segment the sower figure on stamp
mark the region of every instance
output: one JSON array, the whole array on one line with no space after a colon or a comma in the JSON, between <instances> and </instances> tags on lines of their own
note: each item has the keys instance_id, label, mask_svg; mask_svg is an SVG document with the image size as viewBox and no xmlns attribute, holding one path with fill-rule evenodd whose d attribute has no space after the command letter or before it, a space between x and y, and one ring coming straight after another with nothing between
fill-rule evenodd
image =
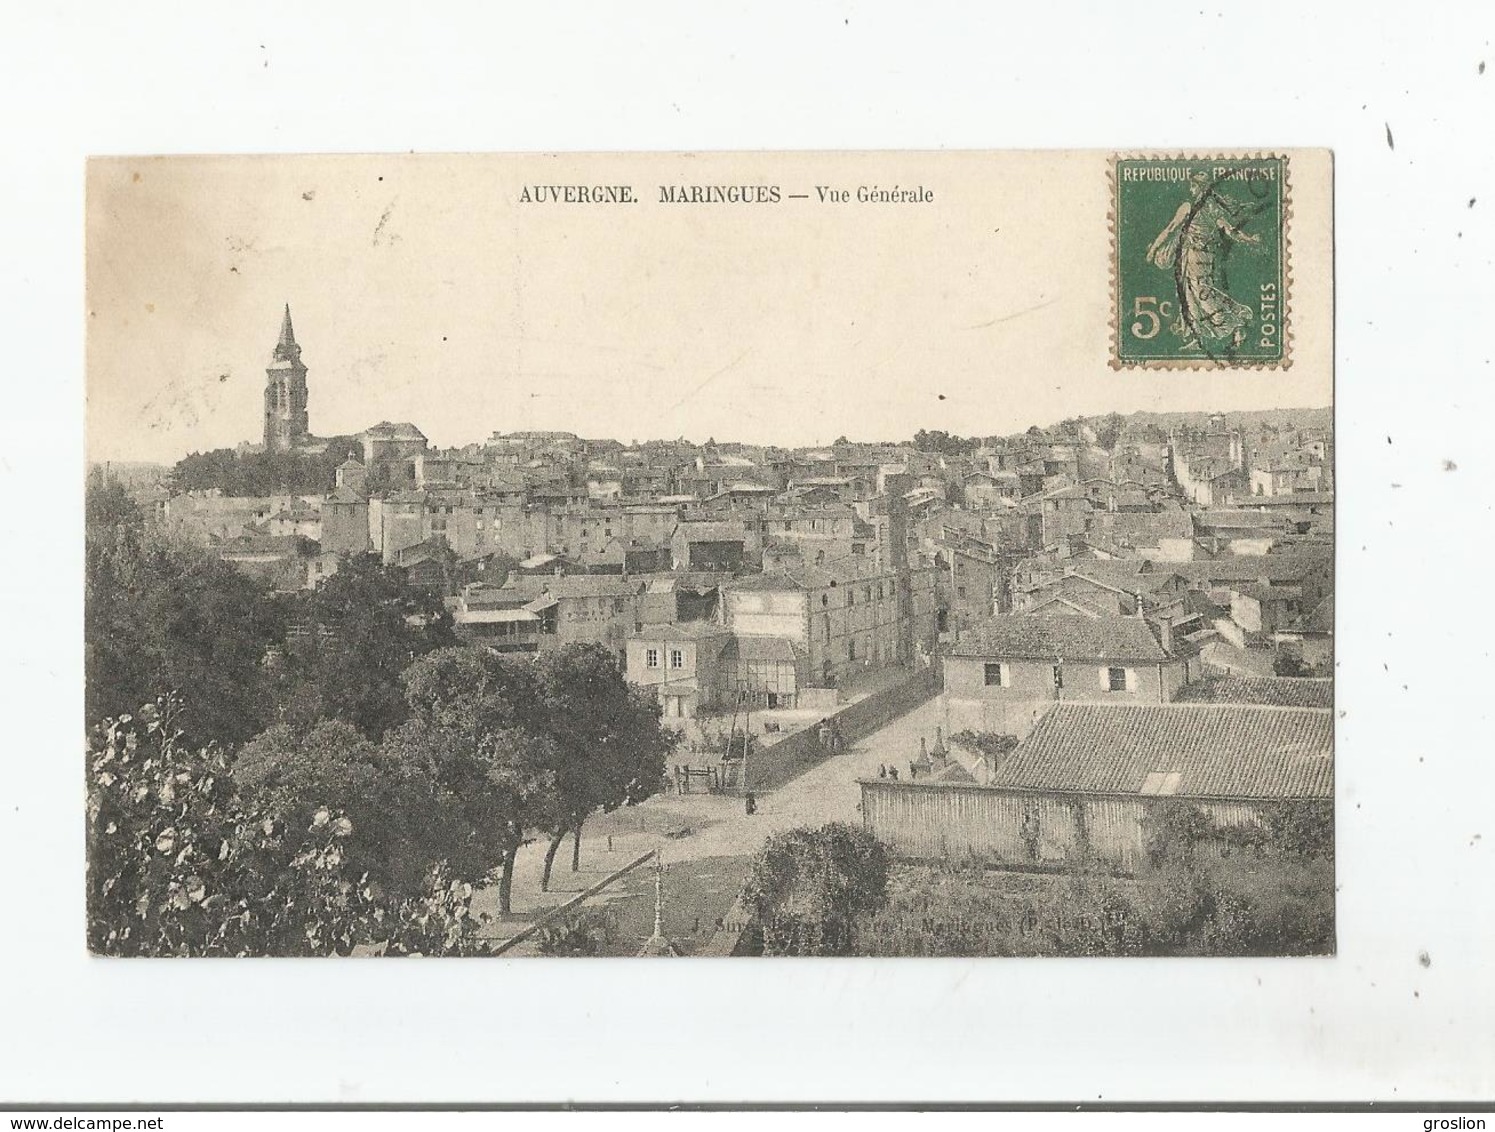
<instances>
[{"instance_id":1,"label":"sower figure on stamp","mask_svg":"<svg viewBox=\"0 0 1495 1132\"><path fill-rule=\"evenodd\" d=\"M1172 270L1178 296L1177 317L1171 329L1184 341L1184 349L1200 349L1212 354L1223 348L1238 350L1245 339L1246 328L1254 317L1252 309L1231 296L1226 289L1225 263L1232 244L1259 245L1261 237L1241 231L1235 214L1242 206L1219 193L1207 173L1197 169L1189 178L1190 199L1181 204L1170 222L1149 246L1145 258L1157 267Z\"/></svg>"}]
</instances>

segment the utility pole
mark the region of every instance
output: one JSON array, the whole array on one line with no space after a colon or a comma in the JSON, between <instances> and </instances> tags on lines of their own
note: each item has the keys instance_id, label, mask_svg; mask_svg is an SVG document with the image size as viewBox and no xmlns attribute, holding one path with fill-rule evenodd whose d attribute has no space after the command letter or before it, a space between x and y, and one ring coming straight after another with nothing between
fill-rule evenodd
<instances>
[{"instance_id":1,"label":"utility pole","mask_svg":"<svg viewBox=\"0 0 1495 1132\"><path fill-rule=\"evenodd\" d=\"M750 740L750 709L745 706L744 723L744 742L742 764L742 789L745 796L749 793L748 775Z\"/></svg>"}]
</instances>

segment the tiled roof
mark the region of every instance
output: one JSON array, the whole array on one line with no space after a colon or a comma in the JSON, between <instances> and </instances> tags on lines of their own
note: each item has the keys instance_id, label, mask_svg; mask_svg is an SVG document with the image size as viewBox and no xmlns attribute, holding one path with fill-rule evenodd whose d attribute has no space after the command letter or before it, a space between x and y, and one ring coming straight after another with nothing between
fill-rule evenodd
<instances>
[{"instance_id":1,"label":"tiled roof","mask_svg":"<svg viewBox=\"0 0 1495 1132\"><path fill-rule=\"evenodd\" d=\"M690 621L681 623L661 624L646 624L641 629L627 633L630 639L648 641L699 640L728 635L729 631L721 626L709 621Z\"/></svg>"},{"instance_id":2,"label":"tiled roof","mask_svg":"<svg viewBox=\"0 0 1495 1132\"><path fill-rule=\"evenodd\" d=\"M729 658L748 660L770 660L794 663L795 657L791 642L781 637L734 634L733 641L726 651Z\"/></svg>"},{"instance_id":3,"label":"tiled roof","mask_svg":"<svg viewBox=\"0 0 1495 1132\"><path fill-rule=\"evenodd\" d=\"M679 571L672 574L675 591L685 591L701 594L717 588L724 582L733 579L733 574L722 572L696 571ZM646 577L650 575L634 575Z\"/></svg>"},{"instance_id":4,"label":"tiled roof","mask_svg":"<svg viewBox=\"0 0 1495 1132\"><path fill-rule=\"evenodd\" d=\"M1138 591L1151 592L1166 585L1187 563L1154 563L1152 570L1142 570L1143 560L1139 559L1119 560L1075 560L1062 563L1046 562L1034 562L1028 567L1033 573L1056 574L1062 568L1065 572L1057 576L1056 581L1071 574L1135 595Z\"/></svg>"},{"instance_id":5,"label":"tiled roof","mask_svg":"<svg viewBox=\"0 0 1495 1132\"><path fill-rule=\"evenodd\" d=\"M239 554L265 554L270 553L293 554L297 552L299 542L304 541L295 535L264 535L241 535L226 539L217 548L222 555Z\"/></svg>"},{"instance_id":6,"label":"tiled roof","mask_svg":"<svg viewBox=\"0 0 1495 1132\"><path fill-rule=\"evenodd\" d=\"M1168 563L1168 569L1196 582L1227 583L1235 581L1248 582L1258 581L1277 582L1299 581L1320 570L1332 570L1333 562L1330 554L1310 554L1233 556L1203 561L1198 560Z\"/></svg>"},{"instance_id":7,"label":"tiled roof","mask_svg":"<svg viewBox=\"0 0 1495 1132\"><path fill-rule=\"evenodd\" d=\"M365 430L364 436L373 439L418 439L425 440L424 436L416 426L409 422L400 422L394 423L383 421Z\"/></svg>"},{"instance_id":8,"label":"tiled roof","mask_svg":"<svg viewBox=\"0 0 1495 1132\"><path fill-rule=\"evenodd\" d=\"M1020 614L996 615L960 638L952 647L951 655L958 657L1063 659L1068 660L1125 660L1155 662L1167 659L1167 655L1147 625L1139 618L1118 616L1094 617Z\"/></svg>"},{"instance_id":9,"label":"tiled roof","mask_svg":"<svg viewBox=\"0 0 1495 1132\"><path fill-rule=\"evenodd\" d=\"M1219 508L1203 510L1195 513L1195 520L1200 527L1241 527L1281 529L1287 525L1287 518L1280 514L1240 508Z\"/></svg>"},{"instance_id":10,"label":"tiled roof","mask_svg":"<svg viewBox=\"0 0 1495 1132\"><path fill-rule=\"evenodd\" d=\"M1326 632L1332 632L1334 628L1334 595L1330 592L1308 616L1306 625L1311 628Z\"/></svg>"},{"instance_id":11,"label":"tiled roof","mask_svg":"<svg viewBox=\"0 0 1495 1132\"><path fill-rule=\"evenodd\" d=\"M1041 611L1053 615L1065 615L1065 610L1049 608L1055 606L1064 605L1075 612L1095 618L1114 616L1114 612L1110 610L1080 593L1056 593L1030 607L1026 612L1035 614Z\"/></svg>"},{"instance_id":12,"label":"tiled roof","mask_svg":"<svg viewBox=\"0 0 1495 1132\"><path fill-rule=\"evenodd\" d=\"M770 591L801 590L807 587L798 579L785 572L766 572L755 574L751 574L732 580L727 587L734 591Z\"/></svg>"},{"instance_id":13,"label":"tiled roof","mask_svg":"<svg viewBox=\"0 0 1495 1132\"><path fill-rule=\"evenodd\" d=\"M1328 709L1333 707L1333 680L1283 677L1263 677L1228 675L1209 678L1185 686L1178 691L1175 702L1208 703L1229 703L1246 705Z\"/></svg>"},{"instance_id":14,"label":"tiled roof","mask_svg":"<svg viewBox=\"0 0 1495 1132\"><path fill-rule=\"evenodd\" d=\"M645 584L637 578L630 579L617 575L574 574L542 578L544 589L558 599L608 597L626 597L639 595Z\"/></svg>"},{"instance_id":15,"label":"tiled roof","mask_svg":"<svg viewBox=\"0 0 1495 1132\"><path fill-rule=\"evenodd\" d=\"M676 528L677 532L688 542L727 541L746 541L746 525L739 520L682 520Z\"/></svg>"},{"instance_id":16,"label":"tiled roof","mask_svg":"<svg viewBox=\"0 0 1495 1132\"><path fill-rule=\"evenodd\" d=\"M1158 512L1120 512L1104 514L1097 524L1098 530L1119 541L1126 540L1137 546L1156 545L1157 540L1167 538L1190 538L1194 530L1190 515L1180 509L1170 509Z\"/></svg>"},{"instance_id":17,"label":"tiled roof","mask_svg":"<svg viewBox=\"0 0 1495 1132\"><path fill-rule=\"evenodd\" d=\"M1334 503L1334 495L1333 491L1305 491L1273 496L1253 497L1252 506L1268 507L1319 506Z\"/></svg>"},{"instance_id":18,"label":"tiled roof","mask_svg":"<svg viewBox=\"0 0 1495 1132\"><path fill-rule=\"evenodd\" d=\"M821 589L876 580L884 576L878 571L875 561L862 556L847 555L821 566L805 565L745 576L733 581L730 587L735 590L757 590L772 591Z\"/></svg>"},{"instance_id":19,"label":"tiled roof","mask_svg":"<svg viewBox=\"0 0 1495 1132\"><path fill-rule=\"evenodd\" d=\"M992 785L1040 790L1136 794L1163 781L1164 788L1145 791L1203 798L1329 798L1333 797L1332 711L1236 705L1190 704L1108 706L1066 703L1055 706L996 772Z\"/></svg>"},{"instance_id":20,"label":"tiled roof","mask_svg":"<svg viewBox=\"0 0 1495 1132\"><path fill-rule=\"evenodd\" d=\"M956 784L970 784L975 782L973 776L960 763L952 761L942 769L934 774L926 781Z\"/></svg>"}]
</instances>

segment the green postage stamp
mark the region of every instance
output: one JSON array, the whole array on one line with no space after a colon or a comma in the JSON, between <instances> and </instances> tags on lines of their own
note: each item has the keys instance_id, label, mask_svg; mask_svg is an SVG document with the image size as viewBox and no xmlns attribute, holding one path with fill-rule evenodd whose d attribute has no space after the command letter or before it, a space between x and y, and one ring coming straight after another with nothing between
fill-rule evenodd
<instances>
[{"instance_id":1,"label":"green postage stamp","mask_svg":"<svg viewBox=\"0 0 1495 1132\"><path fill-rule=\"evenodd\" d=\"M1290 212L1287 158L1256 155L1225 157L1114 157L1111 163L1113 259L1112 367L1118 368L1288 368L1290 361L1288 222Z\"/></svg>"}]
</instances>

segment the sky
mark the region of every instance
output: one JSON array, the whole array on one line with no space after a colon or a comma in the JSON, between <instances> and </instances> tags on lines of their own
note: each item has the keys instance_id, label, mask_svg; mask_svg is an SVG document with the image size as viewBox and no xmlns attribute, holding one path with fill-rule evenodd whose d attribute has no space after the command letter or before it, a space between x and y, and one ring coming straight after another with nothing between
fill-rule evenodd
<instances>
[{"instance_id":1,"label":"sky","mask_svg":"<svg viewBox=\"0 0 1495 1132\"><path fill-rule=\"evenodd\" d=\"M308 373L311 431L322 436L353 433L381 420L412 421L441 447L480 441L495 432L549 428L626 441L678 436L791 446L909 438L918 428L988 436L1094 413L1327 406L1333 388L1328 155L1312 150L1292 153L1292 367L1285 371L1113 371L1109 366L1109 250L1107 156L1100 152L978 153L257 157L112 158L90 161L86 215L89 458L170 463L189 452L259 440L265 370L288 303ZM665 204L660 185L779 185L778 204ZM635 204L520 203L525 184L631 185ZM854 191L861 185L927 189L930 203L821 203L817 186Z\"/></svg>"}]
</instances>

